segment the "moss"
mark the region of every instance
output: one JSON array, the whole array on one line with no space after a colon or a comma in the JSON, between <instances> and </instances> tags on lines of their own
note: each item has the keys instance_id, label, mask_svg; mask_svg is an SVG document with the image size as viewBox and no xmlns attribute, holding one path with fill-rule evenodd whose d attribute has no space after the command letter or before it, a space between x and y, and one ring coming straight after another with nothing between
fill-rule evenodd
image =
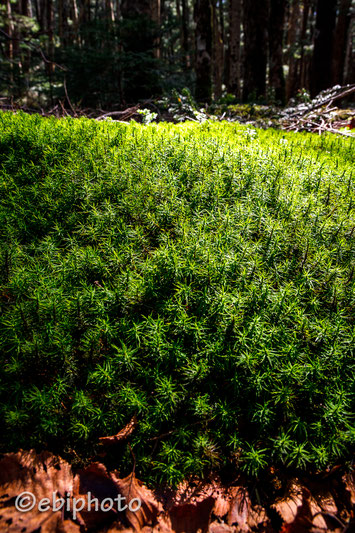
<instances>
[{"instance_id":1,"label":"moss","mask_svg":"<svg viewBox=\"0 0 355 533\"><path fill-rule=\"evenodd\" d=\"M352 139L258 130L234 124L218 123L153 124L146 126L79 119L48 119L22 114L1 113L0 118L0 260L1 264L0 317L2 450L45 446L61 453L73 449L84 458L96 453L98 436L115 434L136 414L139 424L130 438L139 471L145 480L175 483L187 475L233 465L255 476L272 463L301 468L319 468L350 457L353 451L354 299L354 185L350 171L355 151ZM124 470L130 467L130 453L124 444L115 465Z\"/></svg>"}]
</instances>

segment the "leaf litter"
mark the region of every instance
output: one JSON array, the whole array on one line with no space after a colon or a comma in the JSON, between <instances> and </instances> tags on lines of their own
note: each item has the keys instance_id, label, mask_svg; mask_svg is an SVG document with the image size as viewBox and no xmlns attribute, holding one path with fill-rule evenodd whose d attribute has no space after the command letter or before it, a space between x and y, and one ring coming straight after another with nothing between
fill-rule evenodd
<instances>
[{"instance_id":1,"label":"leaf litter","mask_svg":"<svg viewBox=\"0 0 355 533\"><path fill-rule=\"evenodd\" d=\"M218 477L204 481L186 481L174 490L158 488L150 490L133 473L122 479L117 471L110 472L102 463L94 462L75 472L70 464L61 458L46 451L38 454L33 450L5 454L0 461L0 530L12 533L80 533L91 531L110 533L119 532L133 533L138 531L154 533L231 533L268 532L297 533L350 532L354 526L354 510L355 498L354 471L343 475L337 471L332 475L309 480L309 488L305 486L305 481L297 478L290 479L284 494L274 499L273 504L269 501L254 503L249 493L249 488L240 484L223 485ZM125 497L127 502L137 497L141 502L141 507L135 512L128 508L121 511L113 509L107 512L84 506L74 518L71 505L59 510L38 511L37 506L27 512L20 512L15 507L15 497L24 492L31 492L39 500L50 497L54 493L59 497L74 499L83 498L87 504L88 492L101 503L108 498ZM279 518L279 526L275 518L275 513Z\"/></svg>"}]
</instances>

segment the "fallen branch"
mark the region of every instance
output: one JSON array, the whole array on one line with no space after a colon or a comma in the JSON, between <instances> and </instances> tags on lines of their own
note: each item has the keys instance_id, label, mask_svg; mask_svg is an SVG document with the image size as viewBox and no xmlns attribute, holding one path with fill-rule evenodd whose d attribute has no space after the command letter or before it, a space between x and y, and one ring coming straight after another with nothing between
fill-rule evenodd
<instances>
[{"instance_id":1,"label":"fallen branch","mask_svg":"<svg viewBox=\"0 0 355 533\"><path fill-rule=\"evenodd\" d=\"M123 111L115 111L104 113L95 119L99 121L109 117L116 117L122 120L126 120L131 117L136 113L140 106L139 107L139 104L135 106L127 109Z\"/></svg>"},{"instance_id":2,"label":"fallen branch","mask_svg":"<svg viewBox=\"0 0 355 533\"><path fill-rule=\"evenodd\" d=\"M342 90L342 92L333 95L328 97L323 100L317 101L317 97L314 101L313 105L300 110L299 109L293 113L289 115L290 118L304 115L309 113L323 106L330 105L336 101L344 98L351 95L351 94L355 93L355 84L348 86L341 87L337 90Z\"/></svg>"}]
</instances>

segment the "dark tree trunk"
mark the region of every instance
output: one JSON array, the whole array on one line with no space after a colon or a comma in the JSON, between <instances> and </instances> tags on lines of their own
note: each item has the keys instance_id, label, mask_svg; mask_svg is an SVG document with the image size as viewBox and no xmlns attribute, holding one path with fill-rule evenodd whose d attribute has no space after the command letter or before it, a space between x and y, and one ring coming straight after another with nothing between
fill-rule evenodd
<instances>
[{"instance_id":1,"label":"dark tree trunk","mask_svg":"<svg viewBox=\"0 0 355 533\"><path fill-rule=\"evenodd\" d=\"M285 81L283 71L283 35L286 4L286 0L270 0L270 7L269 30L269 85L273 93L276 100L283 104L285 100Z\"/></svg>"},{"instance_id":2,"label":"dark tree trunk","mask_svg":"<svg viewBox=\"0 0 355 533\"><path fill-rule=\"evenodd\" d=\"M14 55L13 44L14 26L12 14L12 8L10 0L6 0L6 31L9 37L6 44L6 54L9 61L10 69L10 83L14 82L13 81L13 61Z\"/></svg>"},{"instance_id":3,"label":"dark tree trunk","mask_svg":"<svg viewBox=\"0 0 355 533\"><path fill-rule=\"evenodd\" d=\"M182 0L182 46L184 57L185 68L190 68L189 40L189 8L187 0Z\"/></svg>"},{"instance_id":4,"label":"dark tree trunk","mask_svg":"<svg viewBox=\"0 0 355 533\"><path fill-rule=\"evenodd\" d=\"M352 0L341 0L340 3L338 16L334 35L334 39L332 63L332 84L342 84L344 80L345 54L350 26L351 20L351 8Z\"/></svg>"},{"instance_id":5,"label":"dark tree trunk","mask_svg":"<svg viewBox=\"0 0 355 533\"><path fill-rule=\"evenodd\" d=\"M208 103L211 101L212 91L212 21L212 15L211 0L195 0L194 13L194 17L196 25L195 35L196 41L196 62L195 66L196 72L196 91L195 96L198 101Z\"/></svg>"},{"instance_id":6,"label":"dark tree trunk","mask_svg":"<svg viewBox=\"0 0 355 533\"><path fill-rule=\"evenodd\" d=\"M219 1L219 17L220 25L221 37L224 44L225 41L225 32L224 9L224 5L223 1Z\"/></svg>"},{"instance_id":7,"label":"dark tree trunk","mask_svg":"<svg viewBox=\"0 0 355 533\"><path fill-rule=\"evenodd\" d=\"M156 26L156 36L154 40L154 56L160 59L161 53L160 45L161 47L161 41L159 31L161 20L161 0L151 0L150 5L150 18Z\"/></svg>"},{"instance_id":8,"label":"dark tree trunk","mask_svg":"<svg viewBox=\"0 0 355 533\"><path fill-rule=\"evenodd\" d=\"M335 26L336 16L336 0L318 0L317 5L315 39L312 74L313 72L312 89L312 94L316 95L322 90L331 86L332 82L332 74L331 70L332 64L332 56L333 34Z\"/></svg>"},{"instance_id":9,"label":"dark tree trunk","mask_svg":"<svg viewBox=\"0 0 355 533\"><path fill-rule=\"evenodd\" d=\"M264 0L256 0L250 1L248 0L244 2L243 11L244 35L244 75L243 96L244 100L252 99L265 95L266 85L267 49L268 49L267 40L268 2Z\"/></svg>"},{"instance_id":10,"label":"dark tree trunk","mask_svg":"<svg viewBox=\"0 0 355 533\"><path fill-rule=\"evenodd\" d=\"M221 31L219 23L219 14L217 10L216 0L212 0L213 20L213 53L212 57L213 67L213 95L215 100L220 100L222 93L222 79L223 75L224 55L224 47L222 39Z\"/></svg>"},{"instance_id":11,"label":"dark tree trunk","mask_svg":"<svg viewBox=\"0 0 355 533\"><path fill-rule=\"evenodd\" d=\"M351 84L355 83L355 63L353 41L353 36L355 33L355 17L352 17L348 34L348 38L346 50L345 64L344 79L344 84Z\"/></svg>"},{"instance_id":12,"label":"dark tree trunk","mask_svg":"<svg viewBox=\"0 0 355 533\"><path fill-rule=\"evenodd\" d=\"M47 0L47 13L46 11L47 18L46 23L48 39L48 55L50 61L54 61L54 37L53 26L54 20L53 5L52 0ZM48 75L48 79L50 88L50 96L51 102L53 105L53 85L54 63L49 61L46 65Z\"/></svg>"},{"instance_id":13,"label":"dark tree trunk","mask_svg":"<svg viewBox=\"0 0 355 533\"><path fill-rule=\"evenodd\" d=\"M286 99L288 100L295 95L299 86L299 74L298 69L299 63L296 57L296 53L299 40L299 23L301 14L300 7L300 3L298 0L294 0L290 10L288 22L287 43L288 67L288 73L286 87Z\"/></svg>"},{"instance_id":14,"label":"dark tree trunk","mask_svg":"<svg viewBox=\"0 0 355 533\"><path fill-rule=\"evenodd\" d=\"M228 59L228 77L227 75L228 83L228 92L239 98L241 94L240 88L241 68L241 32L242 10L242 0L229 0L229 36Z\"/></svg>"},{"instance_id":15,"label":"dark tree trunk","mask_svg":"<svg viewBox=\"0 0 355 533\"><path fill-rule=\"evenodd\" d=\"M300 38L301 40L301 46L300 69L301 69L300 76L300 86L305 89L309 91L310 90L309 77L310 66L310 61L311 55L306 52L306 45L309 44L309 40L307 39L307 35L311 3L311 0L304 0L303 5L302 25Z\"/></svg>"},{"instance_id":16,"label":"dark tree trunk","mask_svg":"<svg viewBox=\"0 0 355 533\"><path fill-rule=\"evenodd\" d=\"M31 9L30 10L31 2L30 4L29 0L21 0L20 3L20 10L21 14L27 17L30 16L30 13Z\"/></svg>"}]
</instances>

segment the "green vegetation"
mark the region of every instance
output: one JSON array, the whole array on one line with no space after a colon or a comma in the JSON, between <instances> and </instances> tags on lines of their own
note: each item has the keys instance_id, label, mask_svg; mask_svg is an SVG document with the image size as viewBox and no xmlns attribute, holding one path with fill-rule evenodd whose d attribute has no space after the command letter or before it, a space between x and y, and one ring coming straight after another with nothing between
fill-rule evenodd
<instances>
[{"instance_id":1,"label":"green vegetation","mask_svg":"<svg viewBox=\"0 0 355 533\"><path fill-rule=\"evenodd\" d=\"M355 288L354 262L355 248L354 184L351 173L355 142L348 138L256 130L243 126L217 122L143 125L70 119L58 120L5 112L0 115L0 276L1 413L3 418L2 451L36 447L88 457L97 450L98 437L117 433L136 413L139 424L129 439L143 479L175 483L191 473L201 475L210 469L221 469L231 463L255 476L271 463L296 468L320 468L350 457L354 447L353 409ZM126 443L114 457L117 466L130 470L133 461Z\"/></svg>"}]
</instances>

